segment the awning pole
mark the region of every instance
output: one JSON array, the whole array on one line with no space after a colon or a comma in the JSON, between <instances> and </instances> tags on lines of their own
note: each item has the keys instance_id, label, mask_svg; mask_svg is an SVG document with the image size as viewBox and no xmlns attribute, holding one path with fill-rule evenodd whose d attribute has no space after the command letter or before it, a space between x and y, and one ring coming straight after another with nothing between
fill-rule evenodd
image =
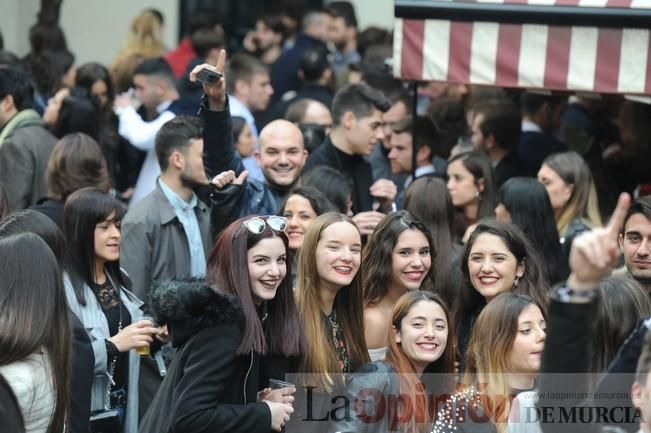
<instances>
[{"instance_id":1,"label":"awning pole","mask_svg":"<svg viewBox=\"0 0 651 433\"><path fill-rule=\"evenodd\" d=\"M415 176L417 160L417 147L416 138L417 126L416 118L417 120L418 96L418 82L413 80L412 85L413 92L412 103L412 162L412 166L411 175L412 183L415 179Z\"/></svg>"}]
</instances>

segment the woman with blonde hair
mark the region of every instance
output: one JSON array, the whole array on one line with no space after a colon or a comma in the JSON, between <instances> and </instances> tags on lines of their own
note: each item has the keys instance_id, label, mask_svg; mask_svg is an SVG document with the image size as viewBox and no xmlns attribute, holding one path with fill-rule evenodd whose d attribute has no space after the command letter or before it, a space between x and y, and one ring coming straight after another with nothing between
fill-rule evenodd
<instances>
[{"instance_id":1,"label":"woman with blonde hair","mask_svg":"<svg viewBox=\"0 0 651 433\"><path fill-rule=\"evenodd\" d=\"M549 195L554 212L561 243L566 257L568 257L572 241L580 233L594 227L598 227L602 225L595 185L588 165L580 155L574 151L552 154L545 159L538 173L538 179L545 187Z\"/></svg>"},{"instance_id":2,"label":"woman with blonde hair","mask_svg":"<svg viewBox=\"0 0 651 433\"><path fill-rule=\"evenodd\" d=\"M110 68L116 88L118 92L123 92L127 90L131 87L131 82L134 69L144 60L148 58L154 58L164 56L165 50L162 41L162 28L158 17L153 12L146 10L132 20L129 33L125 43L116 55Z\"/></svg>"},{"instance_id":3,"label":"woman with blonde hair","mask_svg":"<svg viewBox=\"0 0 651 433\"><path fill-rule=\"evenodd\" d=\"M545 310L542 305L529 296L512 293L505 293L500 295L487 305L479 316L473 328L466 359L466 371L462 381L463 389L457 392L440 411L433 429L432 433L457 432L506 432L509 413L512 399L520 393L534 388L545 340L546 321Z\"/></svg>"},{"instance_id":4,"label":"woman with blonde hair","mask_svg":"<svg viewBox=\"0 0 651 433\"><path fill-rule=\"evenodd\" d=\"M308 402L309 408L297 408L297 412L303 416L295 417L304 421L308 410L318 418L330 399L326 394L344 385L344 377L369 361L363 330L362 277L359 273L362 247L360 231L351 219L343 214L328 212L313 220L306 232L299 255L299 267L296 284L297 306L308 345L301 370L305 375L302 379L310 389L312 397ZM318 429L325 423L318 422L312 427Z\"/></svg>"},{"instance_id":5,"label":"woman with blonde hair","mask_svg":"<svg viewBox=\"0 0 651 433\"><path fill-rule=\"evenodd\" d=\"M308 343L308 350L304 362L304 372L315 373L323 373L324 387L328 391L334 384L332 373L351 373L369 360L363 335L359 330L363 330L362 295L362 276L359 272L361 260L361 236L353 220L342 214L330 212L318 217L312 222L306 233L299 258L299 265L296 294L299 313Z\"/></svg>"}]
</instances>

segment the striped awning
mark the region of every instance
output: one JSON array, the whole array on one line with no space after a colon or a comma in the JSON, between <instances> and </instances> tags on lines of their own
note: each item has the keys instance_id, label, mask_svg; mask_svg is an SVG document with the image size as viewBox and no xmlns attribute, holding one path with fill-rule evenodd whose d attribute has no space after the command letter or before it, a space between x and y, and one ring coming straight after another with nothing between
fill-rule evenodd
<instances>
[{"instance_id":1,"label":"striped awning","mask_svg":"<svg viewBox=\"0 0 651 433\"><path fill-rule=\"evenodd\" d=\"M472 1L396 0L396 15L394 31L394 74L402 79L422 81L434 81L550 90L647 95L651 94L651 49L649 28L651 24L651 0L484 0Z\"/></svg>"}]
</instances>

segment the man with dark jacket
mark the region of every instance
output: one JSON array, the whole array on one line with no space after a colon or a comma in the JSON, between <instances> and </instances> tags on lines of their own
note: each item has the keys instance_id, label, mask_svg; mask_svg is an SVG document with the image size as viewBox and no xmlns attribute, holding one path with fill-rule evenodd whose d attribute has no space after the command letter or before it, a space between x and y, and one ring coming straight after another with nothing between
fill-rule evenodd
<instances>
[{"instance_id":1,"label":"man with dark jacket","mask_svg":"<svg viewBox=\"0 0 651 433\"><path fill-rule=\"evenodd\" d=\"M526 176L527 172L525 164L518 156L517 149L521 133L520 120L521 116L519 111L512 103L504 101L496 101L480 105L474 111L474 117L472 123L472 139L473 146L476 150L483 151L488 155L495 169L497 184L501 185L507 180L513 177Z\"/></svg>"},{"instance_id":2,"label":"man with dark jacket","mask_svg":"<svg viewBox=\"0 0 651 433\"><path fill-rule=\"evenodd\" d=\"M204 152L204 165L206 173L216 187L211 196L213 203L212 216L213 230L216 234L229 223L240 217L252 214L270 215L276 213L283 198L295 184L303 168L307 155L303 142L302 134L296 125L284 120L277 120L267 125L261 132L259 138L260 149L254 153L264 176L264 182L248 178L241 158L237 153L233 142L231 118L223 78L214 83L203 85L206 96L201 107L201 115L204 120L203 138L205 143ZM191 73L191 80L196 80L196 74L204 67L222 73L226 53L222 51L216 67L205 64L197 66Z\"/></svg>"},{"instance_id":3,"label":"man with dark jacket","mask_svg":"<svg viewBox=\"0 0 651 433\"><path fill-rule=\"evenodd\" d=\"M571 274L565 286L555 290L549 309L548 332L542 357L542 362L538 384L538 400L537 407L542 429L545 433L577 432L586 433L619 432L621 428L630 426L634 411L627 415L624 407L613 407L612 403L620 397L621 379L616 379L617 389L604 386L604 378L593 394L589 386L589 365L593 355L595 326L598 307L598 288L600 280L608 276L617 261L619 253L617 239L630 203L630 197L622 195L607 227L585 232L573 242L570 257ZM630 384L623 384L627 391L631 389ZM566 419L573 413L582 415ZM613 394L602 399L608 392Z\"/></svg>"},{"instance_id":4,"label":"man with dark jacket","mask_svg":"<svg viewBox=\"0 0 651 433\"><path fill-rule=\"evenodd\" d=\"M364 157L370 155L378 142L384 139L382 124L382 116L390 107L390 103L384 95L365 84L353 84L341 88L335 96L332 107L333 127L330 135L320 147L308 158L304 172L320 165L326 165L342 173L351 184L353 208L356 222L363 234L370 234L383 215L375 211L391 211L394 206L393 201L397 193L397 187L393 182L386 179L379 179L374 182L371 165ZM379 206L373 206L376 199Z\"/></svg>"},{"instance_id":5,"label":"man with dark jacket","mask_svg":"<svg viewBox=\"0 0 651 433\"><path fill-rule=\"evenodd\" d=\"M525 163L528 176L535 177L543 161L549 154L568 151L567 145L555 138L552 134L560 125L560 117L565 101L564 97L529 93L524 93L521 98L522 115L522 131L518 147L518 154L521 160Z\"/></svg>"},{"instance_id":6,"label":"man with dark jacket","mask_svg":"<svg viewBox=\"0 0 651 433\"><path fill-rule=\"evenodd\" d=\"M34 205L41 198L47 195L45 175L48 159L57 140L46 128L43 121L36 111L31 109L31 98L32 88L27 75L11 68L0 68L0 182L6 190L10 209L14 211Z\"/></svg>"}]
</instances>

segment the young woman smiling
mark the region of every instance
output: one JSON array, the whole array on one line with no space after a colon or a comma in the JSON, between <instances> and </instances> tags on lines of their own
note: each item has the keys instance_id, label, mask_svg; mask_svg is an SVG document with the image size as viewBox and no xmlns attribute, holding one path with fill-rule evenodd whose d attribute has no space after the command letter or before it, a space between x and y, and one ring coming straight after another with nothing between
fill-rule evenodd
<instances>
[{"instance_id":1,"label":"young woman smiling","mask_svg":"<svg viewBox=\"0 0 651 433\"><path fill-rule=\"evenodd\" d=\"M305 350L305 344L292 293L287 256L286 219L276 216L263 217L255 216L236 220L222 232L207 260L207 280L212 287L202 284L190 284L189 291L184 287L169 287L166 294L158 290L153 297L158 314L170 319L172 340L180 352L170 370L173 379L166 379L163 386L167 394L156 399L141 426L143 433L166 431L191 432L267 432L281 429L290 418L294 387L271 390L267 387L270 378L285 380L285 374L296 370L300 356Z\"/></svg>"},{"instance_id":2,"label":"young woman smiling","mask_svg":"<svg viewBox=\"0 0 651 433\"><path fill-rule=\"evenodd\" d=\"M546 304L548 285L541 259L521 230L512 224L494 220L487 220L479 223L467 242L462 259L462 270L467 284L462 285L455 310L459 328L458 332L460 352L463 359L469 336L475 320L486 304L501 293L512 292L530 296L542 305Z\"/></svg>"},{"instance_id":3,"label":"young woman smiling","mask_svg":"<svg viewBox=\"0 0 651 433\"><path fill-rule=\"evenodd\" d=\"M364 296L364 325L366 342L371 360L374 361L383 359L387 348L387 334L390 327L392 310L397 300L408 290L418 290L423 286L432 289L432 258L436 256L429 230L408 212L403 210L386 216L377 226L364 249L362 265Z\"/></svg>"},{"instance_id":4,"label":"young woman smiling","mask_svg":"<svg viewBox=\"0 0 651 433\"><path fill-rule=\"evenodd\" d=\"M412 412L408 419L397 420L389 414L390 410L381 410L385 415L371 421L358 417L359 411L351 411L351 417L333 423L328 431L371 433L393 431L416 432L425 425L433 409L426 404L432 400L416 397L423 395L424 382L430 382L423 377L423 373L439 373L447 375L436 377L451 377L454 369L455 344L450 315L446 306L438 296L426 291L411 291L402 295L395 304L390 315L386 338L389 343L385 361L376 361L365 364L352 377L346 389L346 395L351 402L362 396L367 396L361 402L367 415L373 413L380 400L377 395L383 395L385 404L391 398L399 395L407 397L412 405ZM427 389L428 392L450 392L452 388Z\"/></svg>"},{"instance_id":5,"label":"young woman smiling","mask_svg":"<svg viewBox=\"0 0 651 433\"><path fill-rule=\"evenodd\" d=\"M314 395L305 400L301 399L298 418L306 424L301 427L321 431L328 424L314 419L314 424L305 419L309 412L319 419L328 408L330 397L324 394L343 387L345 376L369 361L366 345L363 334L362 279L359 273L362 247L360 231L351 219L343 214L330 212L317 217L310 225L306 233L299 256L299 268L297 278L296 296L299 313L308 344L308 350L303 360L301 372L308 374L300 379L304 386L309 386Z\"/></svg>"},{"instance_id":6,"label":"young woman smiling","mask_svg":"<svg viewBox=\"0 0 651 433\"><path fill-rule=\"evenodd\" d=\"M313 221L307 231L299 257L299 267L296 293L298 309L308 343L308 351L304 360L303 372L322 373L322 384L325 390L331 390L334 384L333 373L350 373L368 361L367 348L362 334L363 324L362 291L360 269L362 244L359 230L348 216L332 212L321 215Z\"/></svg>"},{"instance_id":7,"label":"young woman smiling","mask_svg":"<svg viewBox=\"0 0 651 433\"><path fill-rule=\"evenodd\" d=\"M544 345L546 325L545 309L542 305L529 296L510 293L505 293L496 297L480 314L473 328L466 360L466 370L463 380L464 389L456 393L440 411L432 433L461 432L506 432L511 400L521 392L530 390L534 388Z\"/></svg>"},{"instance_id":8,"label":"young woman smiling","mask_svg":"<svg viewBox=\"0 0 651 433\"><path fill-rule=\"evenodd\" d=\"M319 190L309 187L299 187L292 190L292 191L282 204L278 213L287 219L287 227L285 232L289 241L288 246L292 263L292 271L295 272L297 268L296 263L296 259L307 229L311 222L318 216L326 212L336 211L334 206ZM292 287L294 284L296 275L292 272Z\"/></svg>"}]
</instances>

